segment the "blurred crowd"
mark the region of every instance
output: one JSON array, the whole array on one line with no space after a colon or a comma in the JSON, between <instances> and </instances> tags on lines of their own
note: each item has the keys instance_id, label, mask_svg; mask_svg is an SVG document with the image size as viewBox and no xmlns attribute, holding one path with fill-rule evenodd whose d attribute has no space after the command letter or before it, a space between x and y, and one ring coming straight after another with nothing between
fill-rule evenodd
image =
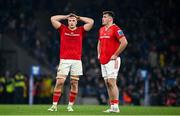
<instances>
[{"instance_id":1,"label":"blurred crowd","mask_svg":"<svg viewBox=\"0 0 180 116\"><path fill-rule=\"evenodd\" d=\"M27 104L29 101L29 82L30 76L26 75L19 71L14 74L8 71L6 71L5 74L0 76L0 103L5 104ZM51 76L49 75L40 75L34 77L34 84L32 88L33 88L32 90L34 98L34 103L36 104L40 103L41 104L46 104L51 102L51 98L53 90L53 80Z\"/></svg>"},{"instance_id":2,"label":"blurred crowd","mask_svg":"<svg viewBox=\"0 0 180 116\"><path fill-rule=\"evenodd\" d=\"M153 0L149 1L139 0L116 0L112 1L108 0L102 0L96 1L88 0L85 2L81 2L82 6L79 6L79 2L75 2L62 0L61 2L56 1L42 0L34 1L36 0L0 0L0 28L0 37L5 35L11 38L20 46L25 49L40 62L48 66L51 70L55 71L55 67L58 65L59 59L59 37L57 32L51 26L49 20L51 15L60 14L65 14L75 9L79 15L91 17L95 20L95 24L92 30L86 34L83 47L83 57L82 57L84 73L80 80L80 89L82 93L82 97L92 96L97 98L100 104L107 104L108 102L107 94L103 79L101 78L101 74L99 62L97 59L96 47L98 38L98 30L101 25L101 15L103 10L112 10L116 13L115 23L121 27L125 34L129 43L127 48L121 56L122 62L117 82L120 90L120 103L130 105L143 105L144 101L145 87L144 83L146 79L149 79L149 91L150 105L180 105L180 56L178 40L180 31L179 21L178 23L179 14L177 10L177 5L176 1L168 0ZM37 79L35 84L38 89L36 92L38 93L42 85L44 79L48 79L52 81L50 86L45 82L48 86L49 95L45 96L47 97L51 96L52 88L53 87L54 77L50 76L45 76ZM48 20L48 26L39 27L39 21L43 21ZM141 70L147 70L147 78L146 78L142 78ZM36 103L41 103L42 97L45 95L40 95L41 97L36 99ZM43 18L37 16L42 13L49 15ZM45 100L47 104L49 99L45 98ZM29 79L26 75L26 76L25 82ZM45 32L40 31L45 28ZM0 86L1 88L1 81Z\"/></svg>"}]
</instances>

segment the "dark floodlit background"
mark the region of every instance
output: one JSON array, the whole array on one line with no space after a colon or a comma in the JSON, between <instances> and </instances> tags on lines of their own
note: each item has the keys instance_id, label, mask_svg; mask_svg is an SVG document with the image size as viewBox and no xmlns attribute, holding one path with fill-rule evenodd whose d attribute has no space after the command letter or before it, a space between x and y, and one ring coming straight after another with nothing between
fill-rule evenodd
<instances>
[{"instance_id":1,"label":"dark floodlit background","mask_svg":"<svg viewBox=\"0 0 180 116\"><path fill-rule=\"evenodd\" d=\"M171 0L0 0L0 104L42 104L44 103L49 104L53 101L51 99L55 82L56 71L59 61L59 35L55 29L54 30L50 23L50 16L58 14L65 14L76 11L77 15L90 17L94 19L95 23L93 29L85 35L85 38L83 44L83 54L82 58L84 74L79 81L79 92L77 102L77 104L108 104L108 98L104 82L101 76L100 65L97 59L97 54L96 49L98 38L98 30L101 25L102 10L112 10L116 13L115 23L121 27L125 34L129 44L125 51L121 54L122 62L117 83L118 84L120 93L119 97L121 105L147 105L180 106L180 56L178 39L180 38L180 24L179 26L180 13L177 7L179 1ZM69 79L68 77L63 89L63 95L61 99L61 103L67 103L68 99L69 83Z\"/></svg>"}]
</instances>

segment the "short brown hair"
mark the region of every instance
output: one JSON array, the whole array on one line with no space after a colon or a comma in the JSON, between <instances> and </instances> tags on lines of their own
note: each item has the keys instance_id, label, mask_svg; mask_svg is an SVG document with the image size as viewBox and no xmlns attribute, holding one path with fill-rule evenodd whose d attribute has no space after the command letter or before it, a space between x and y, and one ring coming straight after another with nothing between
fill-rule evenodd
<instances>
[{"instance_id":1,"label":"short brown hair","mask_svg":"<svg viewBox=\"0 0 180 116\"><path fill-rule=\"evenodd\" d=\"M75 15L77 14L71 13L70 12L69 17L74 17L78 20L79 20L79 16Z\"/></svg>"},{"instance_id":2,"label":"short brown hair","mask_svg":"<svg viewBox=\"0 0 180 116\"><path fill-rule=\"evenodd\" d=\"M70 12L69 17L76 17L76 14L72 13L71 14Z\"/></svg>"},{"instance_id":3,"label":"short brown hair","mask_svg":"<svg viewBox=\"0 0 180 116\"><path fill-rule=\"evenodd\" d=\"M115 18L115 15L113 11L103 11L103 15L107 14L113 18Z\"/></svg>"}]
</instances>

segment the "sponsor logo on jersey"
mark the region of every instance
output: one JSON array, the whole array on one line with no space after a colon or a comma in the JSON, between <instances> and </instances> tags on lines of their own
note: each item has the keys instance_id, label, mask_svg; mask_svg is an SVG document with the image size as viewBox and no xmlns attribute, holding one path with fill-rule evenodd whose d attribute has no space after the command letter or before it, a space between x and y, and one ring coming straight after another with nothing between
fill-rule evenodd
<instances>
[{"instance_id":1,"label":"sponsor logo on jersey","mask_svg":"<svg viewBox=\"0 0 180 116\"><path fill-rule=\"evenodd\" d=\"M80 36L80 34L75 34L72 32L70 33L65 33L66 36Z\"/></svg>"},{"instance_id":2,"label":"sponsor logo on jersey","mask_svg":"<svg viewBox=\"0 0 180 116\"><path fill-rule=\"evenodd\" d=\"M99 37L102 38L107 39L111 37L107 35L104 35Z\"/></svg>"}]
</instances>

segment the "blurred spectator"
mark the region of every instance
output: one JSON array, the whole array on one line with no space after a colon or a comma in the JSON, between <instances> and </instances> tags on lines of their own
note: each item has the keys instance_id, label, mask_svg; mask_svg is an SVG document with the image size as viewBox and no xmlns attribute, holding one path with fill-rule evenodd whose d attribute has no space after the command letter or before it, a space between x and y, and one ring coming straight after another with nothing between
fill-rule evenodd
<instances>
[{"instance_id":1,"label":"blurred spectator","mask_svg":"<svg viewBox=\"0 0 180 116\"><path fill-rule=\"evenodd\" d=\"M25 74L24 76L21 72L17 72L17 74L15 74L14 81L14 88L15 86L14 90L15 89L14 93L15 91L14 95L15 93L14 100L14 101L17 105L18 103L21 104L25 103L24 99L25 101L25 95L26 97L25 92L27 86L25 84L25 77L26 79Z\"/></svg>"},{"instance_id":2,"label":"blurred spectator","mask_svg":"<svg viewBox=\"0 0 180 116\"><path fill-rule=\"evenodd\" d=\"M15 93L15 89L14 91L15 87L14 83L15 85L14 80L14 79L12 75L9 71L6 71L5 78L6 76L6 99L4 99L6 102L6 104L10 104L8 103L13 104L14 102L14 97L13 97Z\"/></svg>"},{"instance_id":3,"label":"blurred spectator","mask_svg":"<svg viewBox=\"0 0 180 116\"><path fill-rule=\"evenodd\" d=\"M4 75L0 75L0 103L5 103L5 99L7 98L5 96L6 92L6 86L5 88L6 84L6 79Z\"/></svg>"},{"instance_id":4,"label":"blurred spectator","mask_svg":"<svg viewBox=\"0 0 180 116\"><path fill-rule=\"evenodd\" d=\"M149 52L149 58L148 59L149 59L150 66L153 68L158 66L158 55L156 50L156 47L154 46L151 48L151 51ZM163 60L161 56L161 60ZM162 61L161 61L162 62ZM162 63L161 63L162 64Z\"/></svg>"}]
</instances>

